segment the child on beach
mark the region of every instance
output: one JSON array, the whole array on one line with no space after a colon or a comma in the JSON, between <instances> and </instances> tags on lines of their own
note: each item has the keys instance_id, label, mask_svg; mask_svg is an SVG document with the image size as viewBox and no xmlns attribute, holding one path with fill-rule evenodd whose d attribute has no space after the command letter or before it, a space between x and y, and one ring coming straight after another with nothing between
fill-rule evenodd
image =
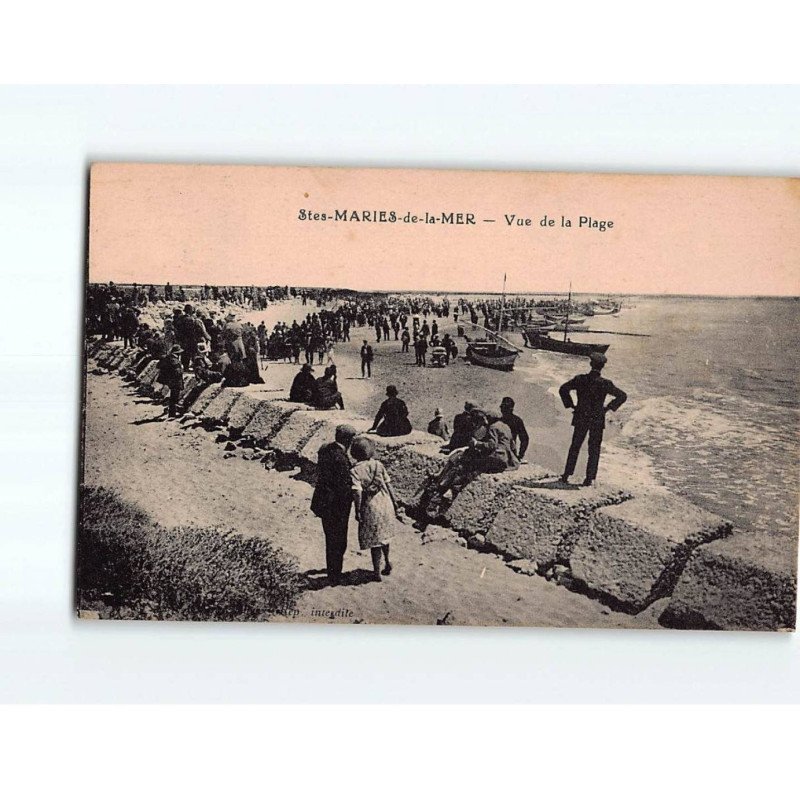
<instances>
[{"instance_id":1,"label":"child on beach","mask_svg":"<svg viewBox=\"0 0 800 800\"><path fill-rule=\"evenodd\" d=\"M357 437L352 442L350 453L357 463L351 470L352 486L356 520L359 524L358 534L360 550L371 549L371 554L375 581L382 581L381 575L391 575L392 566L389 560L389 540L392 538L396 520L401 520L388 475L382 463L375 458L375 444L366 437ZM381 571L381 554L384 558L386 567Z\"/></svg>"}]
</instances>

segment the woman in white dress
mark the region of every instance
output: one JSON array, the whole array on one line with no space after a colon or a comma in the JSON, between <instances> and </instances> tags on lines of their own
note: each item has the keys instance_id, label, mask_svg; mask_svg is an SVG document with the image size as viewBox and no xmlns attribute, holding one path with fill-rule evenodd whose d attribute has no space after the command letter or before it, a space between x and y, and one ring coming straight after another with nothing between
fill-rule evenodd
<instances>
[{"instance_id":1,"label":"woman in white dress","mask_svg":"<svg viewBox=\"0 0 800 800\"><path fill-rule=\"evenodd\" d=\"M373 562L374 580L381 581L381 574L388 576L393 570L389 559L389 541L393 535L396 524L400 518L389 477L382 463L374 458L376 445L367 437L356 437L352 443L350 453L357 463L351 470L352 486L356 519L359 524L358 536L360 549L370 549ZM380 570L382 554L385 561L384 570Z\"/></svg>"}]
</instances>

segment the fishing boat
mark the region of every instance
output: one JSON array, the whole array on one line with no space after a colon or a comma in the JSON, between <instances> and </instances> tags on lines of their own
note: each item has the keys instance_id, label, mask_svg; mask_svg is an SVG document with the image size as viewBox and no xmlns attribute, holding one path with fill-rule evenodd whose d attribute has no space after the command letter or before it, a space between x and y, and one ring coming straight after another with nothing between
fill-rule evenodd
<instances>
[{"instance_id":1,"label":"fishing boat","mask_svg":"<svg viewBox=\"0 0 800 800\"><path fill-rule=\"evenodd\" d=\"M546 319L553 323L557 326L562 325L567 321L571 325L584 323L586 318L578 316L573 316L568 313L561 315L547 315Z\"/></svg>"},{"instance_id":2,"label":"fishing boat","mask_svg":"<svg viewBox=\"0 0 800 800\"><path fill-rule=\"evenodd\" d=\"M612 300L610 296L600 301L594 302L594 315L614 315L619 313L621 309L621 302Z\"/></svg>"},{"instance_id":3,"label":"fishing boat","mask_svg":"<svg viewBox=\"0 0 800 800\"><path fill-rule=\"evenodd\" d=\"M474 364L485 367L507 371L513 370L514 364L518 355L523 351L496 332L476 324L472 327L478 327L485 331L487 335L481 339L471 339L467 336L466 358ZM502 302L498 327L502 329L502 322L505 312L505 294L506 276L504 275Z\"/></svg>"},{"instance_id":4,"label":"fishing boat","mask_svg":"<svg viewBox=\"0 0 800 800\"><path fill-rule=\"evenodd\" d=\"M546 334L533 333L527 333L527 343L530 348L581 356L588 356L593 352L605 353L611 345L607 344L575 342L568 339L563 340L552 338Z\"/></svg>"},{"instance_id":5,"label":"fishing boat","mask_svg":"<svg viewBox=\"0 0 800 800\"><path fill-rule=\"evenodd\" d=\"M620 310L619 307L614 307L596 306L594 310L594 315L614 315L618 314Z\"/></svg>"},{"instance_id":6,"label":"fishing boat","mask_svg":"<svg viewBox=\"0 0 800 800\"><path fill-rule=\"evenodd\" d=\"M553 330L560 333L585 332L589 330L588 325L580 323L574 323L571 319L569 323L561 322L553 326Z\"/></svg>"},{"instance_id":7,"label":"fishing boat","mask_svg":"<svg viewBox=\"0 0 800 800\"><path fill-rule=\"evenodd\" d=\"M466 357L474 364L490 368L508 371L512 371L517 357L522 351L503 338L495 335L496 341L490 339L476 340L471 340L467 337Z\"/></svg>"},{"instance_id":8,"label":"fishing boat","mask_svg":"<svg viewBox=\"0 0 800 800\"><path fill-rule=\"evenodd\" d=\"M610 345L594 343L573 342L567 338L569 332L589 329L584 325L574 325L570 319L569 312L571 308L571 283L570 285L566 316L562 324L556 326L556 330L564 333L563 340L553 338L532 328L526 328L526 344L532 348L574 355L587 356L594 352L606 353Z\"/></svg>"}]
</instances>

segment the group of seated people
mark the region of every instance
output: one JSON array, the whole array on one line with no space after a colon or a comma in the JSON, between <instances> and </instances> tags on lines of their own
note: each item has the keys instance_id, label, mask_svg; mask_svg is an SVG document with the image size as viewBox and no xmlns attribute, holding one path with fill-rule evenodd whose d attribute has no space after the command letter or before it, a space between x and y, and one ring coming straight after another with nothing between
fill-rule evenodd
<instances>
[{"instance_id":1,"label":"group of seated people","mask_svg":"<svg viewBox=\"0 0 800 800\"><path fill-rule=\"evenodd\" d=\"M529 437L522 419L514 413L515 402L511 397L503 397L500 406L500 415L488 413L469 401L465 403L464 411L454 417L452 435L447 439L448 428L442 417L440 408L429 425L428 430L448 442L440 449L449 456L441 470L430 479L417 500L417 505L430 518L437 518L465 486L482 473L496 473L518 469L520 464L527 463L524 458L529 444Z\"/></svg>"},{"instance_id":2,"label":"group of seated people","mask_svg":"<svg viewBox=\"0 0 800 800\"><path fill-rule=\"evenodd\" d=\"M314 370L311 364L304 364L294 379L290 391L289 401L305 403L319 409L324 410L335 408L344 409L344 404L342 395L338 388L336 365L332 364L327 366L322 377L316 379L313 374Z\"/></svg>"},{"instance_id":3,"label":"group of seated people","mask_svg":"<svg viewBox=\"0 0 800 800\"><path fill-rule=\"evenodd\" d=\"M485 411L472 402L466 402L463 411L453 417L452 433L439 408L428 427L428 432L438 436L446 442L441 449L448 457L440 472L431 478L419 498L418 505L426 510L427 517L435 518L467 484L480 474L516 470L524 461L530 439L523 420L514 413L515 403L511 397L504 397L501 402L499 415ZM344 408L342 396L337 386L335 365L327 366L323 377L314 379L312 366L305 363L294 379L290 393L290 401L306 403L320 409ZM387 437L408 435L412 431L408 406L400 397L396 386L390 384L386 389L386 398L382 403L368 432Z\"/></svg>"}]
</instances>

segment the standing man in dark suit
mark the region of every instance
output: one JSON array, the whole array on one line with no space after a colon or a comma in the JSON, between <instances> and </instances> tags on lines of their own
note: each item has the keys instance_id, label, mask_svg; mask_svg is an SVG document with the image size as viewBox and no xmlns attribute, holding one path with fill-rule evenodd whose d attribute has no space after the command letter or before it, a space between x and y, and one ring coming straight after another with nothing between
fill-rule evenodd
<instances>
[{"instance_id":1,"label":"standing man in dark suit","mask_svg":"<svg viewBox=\"0 0 800 800\"><path fill-rule=\"evenodd\" d=\"M573 420L574 432L562 480L565 484L574 472L580 450L587 434L589 434L587 471L583 486L591 486L597 475L605 422L605 414L609 411L616 411L627 399L626 393L617 387L609 380L602 377L601 372L607 361L604 354L594 351L590 356L591 372L576 376L560 387L559 393L565 408L573 409ZM608 395L615 398L606 406L605 401ZM577 405L573 402L572 391L577 393Z\"/></svg>"},{"instance_id":2,"label":"standing man in dark suit","mask_svg":"<svg viewBox=\"0 0 800 800\"><path fill-rule=\"evenodd\" d=\"M361 370L362 378L367 377L371 377L371 367L374 355L372 347L368 344L367 340L363 340L363 344L360 350L361 360Z\"/></svg>"},{"instance_id":3,"label":"standing man in dark suit","mask_svg":"<svg viewBox=\"0 0 800 800\"><path fill-rule=\"evenodd\" d=\"M356 434L355 428L349 425L340 425L336 427L335 442L323 446L318 453L316 484L311 503L311 511L321 519L326 545L326 559L328 582L333 586L339 585L341 581L344 554L347 548L347 534L352 502L352 482L350 473L351 465L348 456L349 447Z\"/></svg>"}]
</instances>

